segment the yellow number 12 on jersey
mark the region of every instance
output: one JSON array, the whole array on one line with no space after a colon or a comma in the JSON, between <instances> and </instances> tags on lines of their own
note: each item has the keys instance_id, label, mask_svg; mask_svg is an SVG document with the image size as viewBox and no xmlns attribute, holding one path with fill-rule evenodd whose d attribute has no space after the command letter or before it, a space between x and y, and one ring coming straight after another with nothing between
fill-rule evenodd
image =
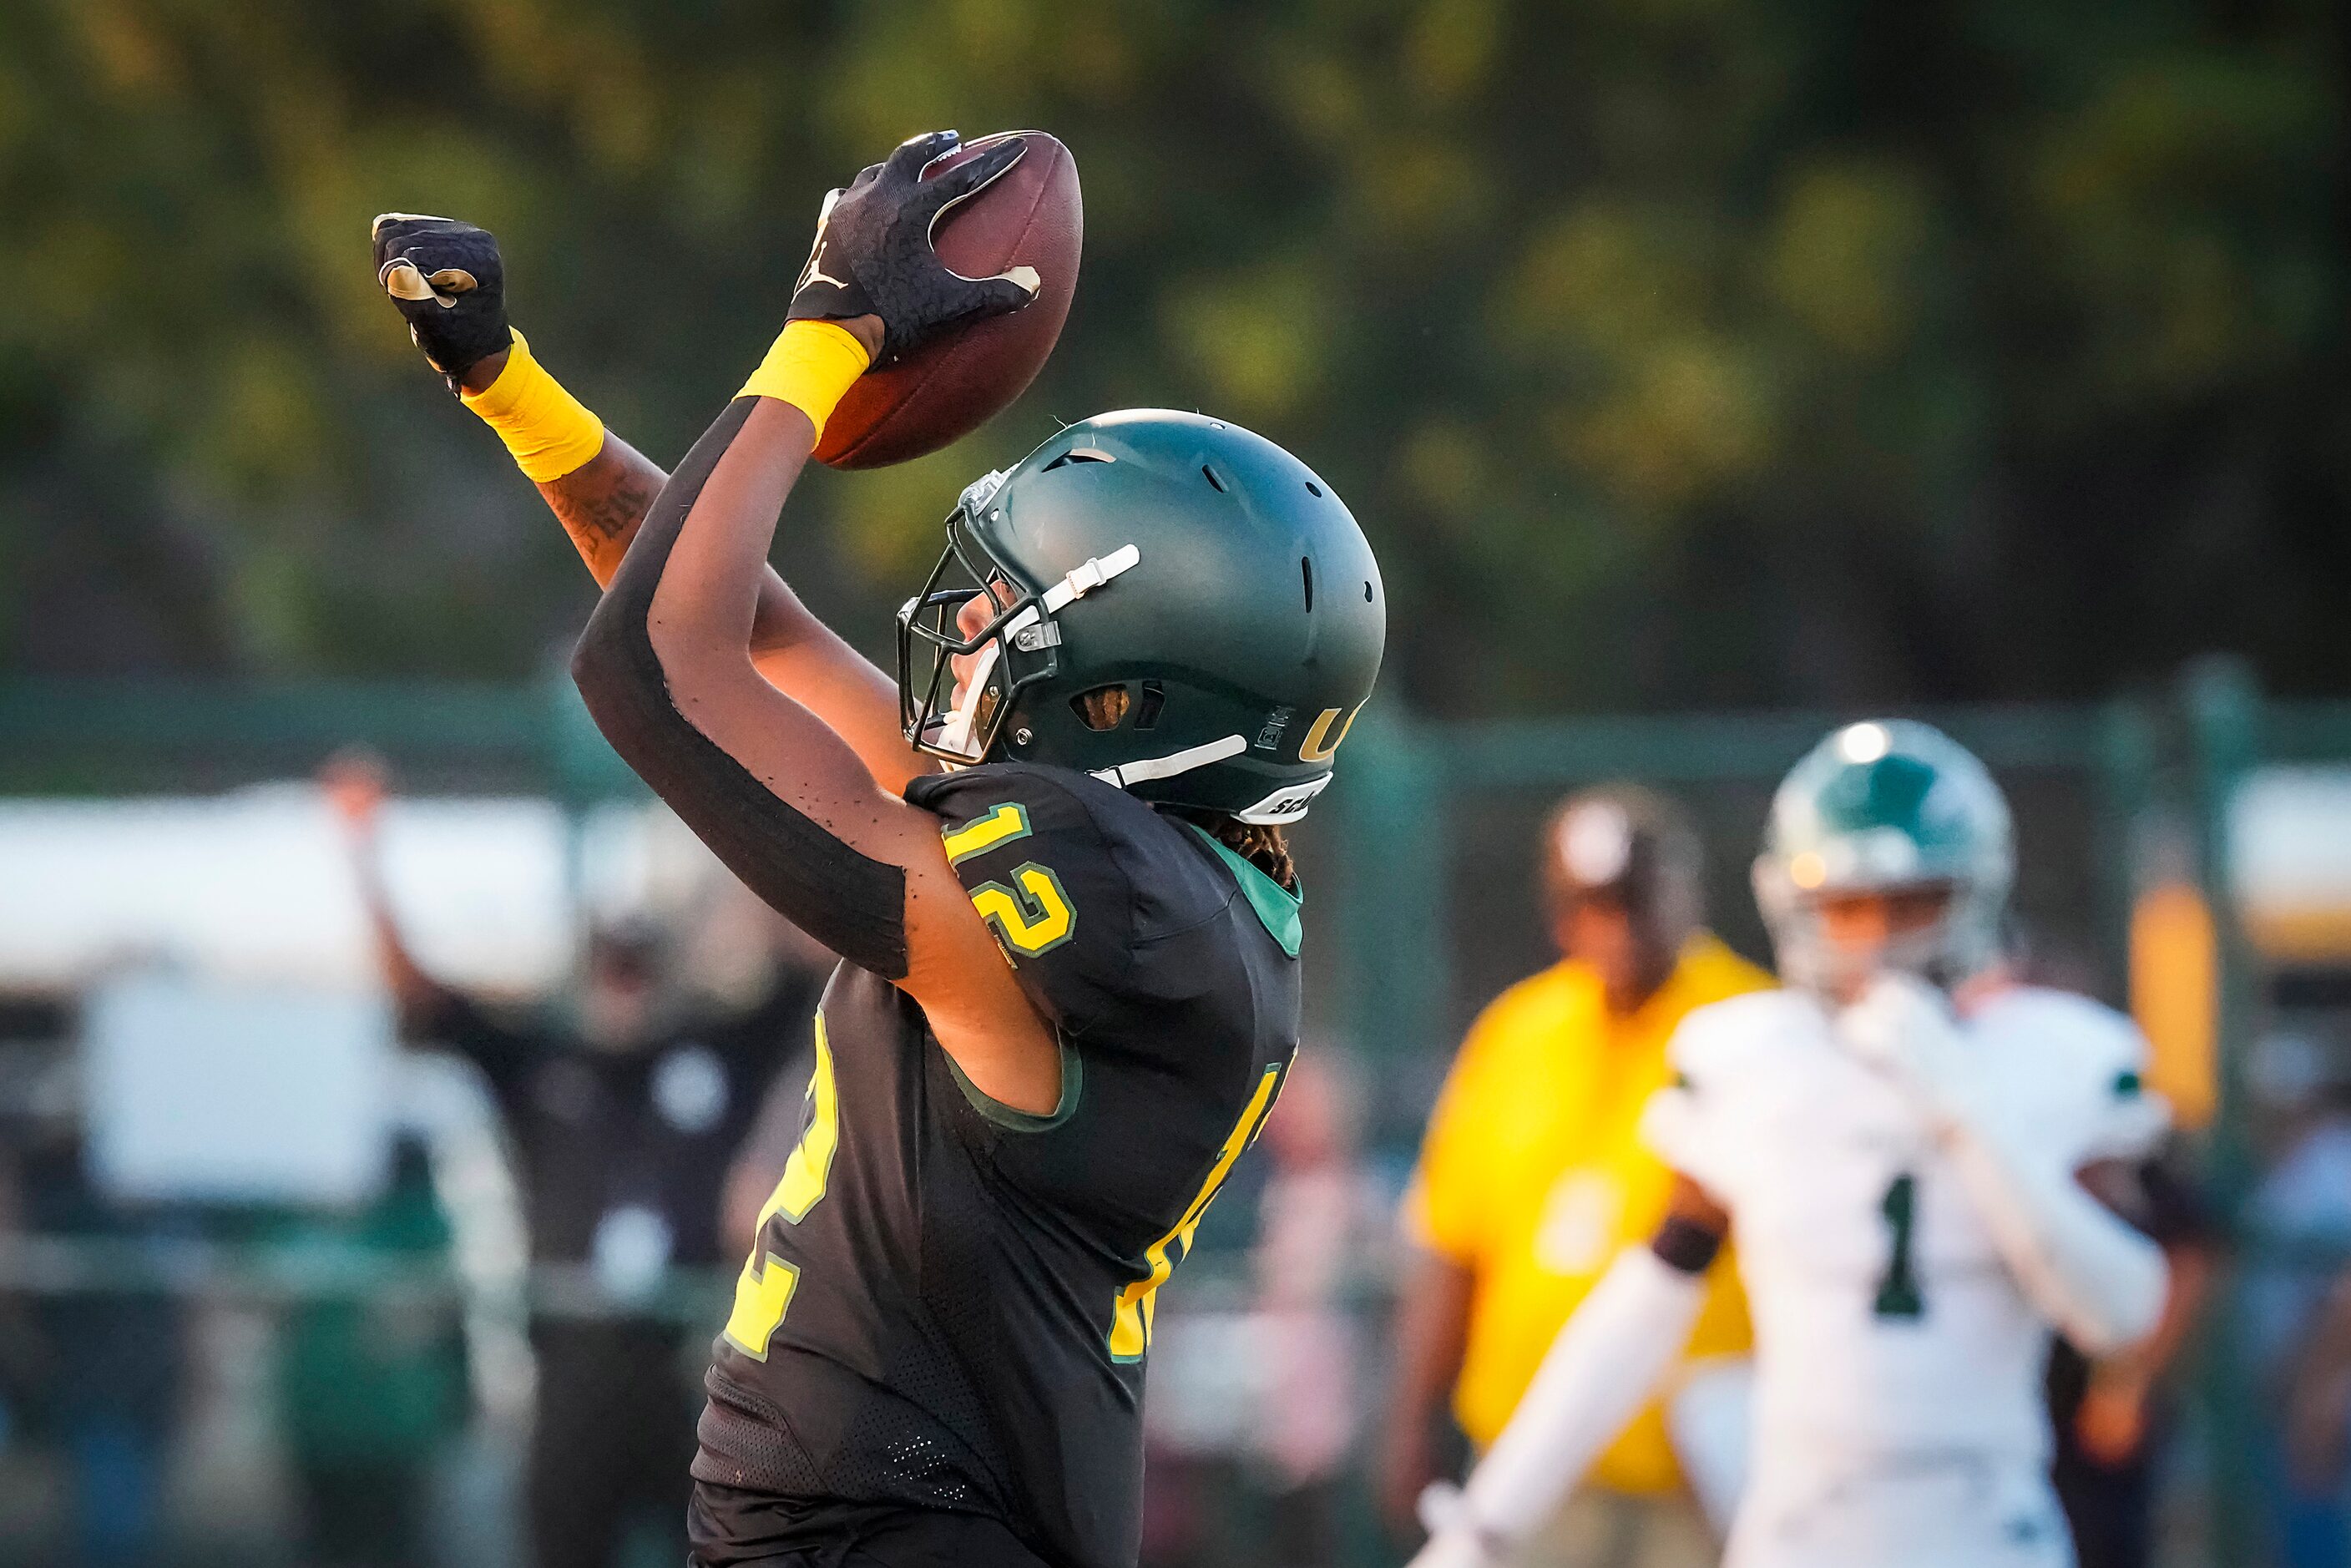
<instances>
[{"instance_id":1,"label":"yellow number 12 on jersey","mask_svg":"<svg viewBox=\"0 0 2351 1568\"><path fill-rule=\"evenodd\" d=\"M1155 1311L1155 1293L1171 1275L1180 1249L1187 1252L1203 1217L1240 1154L1247 1148L1270 1106L1283 1069L1279 1064L1266 1068L1249 1102L1219 1151L1218 1158L1176 1226L1145 1250L1148 1274L1123 1288L1117 1297L1108 1346L1113 1361L1140 1361L1149 1346Z\"/></svg>"},{"instance_id":2,"label":"yellow number 12 on jersey","mask_svg":"<svg viewBox=\"0 0 2351 1568\"><path fill-rule=\"evenodd\" d=\"M768 1220L779 1215L788 1224L799 1224L823 1197L839 1141L837 1088L822 1012L814 1022L815 1064L809 1091L810 1111L808 1124L789 1156L781 1177L759 1212L752 1254L739 1278L725 1337L737 1350L764 1362L770 1338L787 1312L799 1279L799 1269L774 1252L765 1251L762 1239Z\"/></svg>"}]
</instances>

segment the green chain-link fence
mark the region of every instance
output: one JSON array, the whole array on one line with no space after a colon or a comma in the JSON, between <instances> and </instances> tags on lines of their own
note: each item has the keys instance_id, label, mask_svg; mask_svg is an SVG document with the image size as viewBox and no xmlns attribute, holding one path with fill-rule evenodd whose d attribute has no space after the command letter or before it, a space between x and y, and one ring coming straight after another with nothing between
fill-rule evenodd
<instances>
[{"instance_id":1,"label":"green chain-link fence","mask_svg":"<svg viewBox=\"0 0 2351 1568\"><path fill-rule=\"evenodd\" d=\"M1374 1135L1397 1151L1407 1145L1450 1047L1479 1002L1544 957L1529 846L1541 811L1561 792L1602 779L1632 779L1670 789L1690 802L1713 852L1708 890L1724 935L1759 956L1762 942L1743 878L1771 784L1844 715L1792 713L1489 723L1411 719L1374 710L1348 743L1341 784L1301 836L1318 913L1310 977L1314 1016L1375 1068ZM316 685L262 687L199 683L27 682L0 686L0 793L56 796L201 791L303 773L348 745L374 748L419 788L544 793L574 807L637 792L561 681L538 685ZM2264 763L2351 763L2351 705L2266 702L2241 670L2220 664L2192 670L2175 694L2097 706L1967 706L1925 714L1983 757L2017 800L2024 868L2018 900L2029 929L2088 988L2122 999L2140 826L2152 812L2189 823L2206 892L2229 886L2231 806L2248 774ZM0 1291L200 1290L333 1296L372 1288L373 1275L312 1276L232 1252L79 1251L1 1241ZM2214 1562L2232 1565L2260 1561L2254 1411L2226 1292L2207 1335L2199 1372ZM2264 1015L2263 976L2228 898L2209 897L2219 934L2219 1108L2207 1149L2214 1196L2224 1217L2238 1217L2255 1177L2244 1065ZM432 1291L434 1281L392 1268L384 1282ZM556 1311L566 1282L542 1281ZM2244 1236L2242 1256L2257 1256L2263 1239ZM698 1302L710 1286L680 1282Z\"/></svg>"}]
</instances>

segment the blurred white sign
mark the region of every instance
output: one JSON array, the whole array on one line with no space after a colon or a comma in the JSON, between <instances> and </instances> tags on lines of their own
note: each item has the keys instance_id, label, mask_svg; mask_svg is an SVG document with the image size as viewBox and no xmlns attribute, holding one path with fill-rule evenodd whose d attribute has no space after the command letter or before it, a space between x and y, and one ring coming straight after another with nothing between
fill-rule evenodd
<instances>
[{"instance_id":1,"label":"blurred white sign","mask_svg":"<svg viewBox=\"0 0 2351 1568\"><path fill-rule=\"evenodd\" d=\"M2266 768L2251 775L2233 800L2231 848L2241 895L2253 904L2351 907L2351 769L2334 768Z\"/></svg>"},{"instance_id":2,"label":"blurred white sign","mask_svg":"<svg viewBox=\"0 0 2351 1568\"><path fill-rule=\"evenodd\" d=\"M2351 768L2307 767L2260 768L2246 780L2232 801L2231 848L2239 904L2255 944L2272 956L2285 960L2339 961L2351 956Z\"/></svg>"},{"instance_id":3,"label":"blurred white sign","mask_svg":"<svg viewBox=\"0 0 2351 1568\"><path fill-rule=\"evenodd\" d=\"M213 798L92 801L0 800L0 989L70 989L126 961L161 962L236 980L358 988L377 983L376 961L342 829L313 786L288 782ZM675 914L705 896L717 864L665 810L621 804L590 813L575 844L563 812L545 800L477 799L394 800L385 807L380 834L384 882L407 942L426 970L450 985L514 994L542 991L561 982L572 959L582 906L597 915Z\"/></svg>"},{"instance_id":4,"label":"blurred white sign","mask_svg":"<svg viewBox=\"0 0 2351 1568\"><path fill-rule=\"evenodd\" d=\"M388 1086L394 1028L384 999L360 992L238 985L161 972L128 973L98 988L84 1008L82 1063L89 1170L101 1190L120 1199L256 1202L349 1206L371 1197L383 1181L394 1098Z\"/></svg>"}]
</instances>

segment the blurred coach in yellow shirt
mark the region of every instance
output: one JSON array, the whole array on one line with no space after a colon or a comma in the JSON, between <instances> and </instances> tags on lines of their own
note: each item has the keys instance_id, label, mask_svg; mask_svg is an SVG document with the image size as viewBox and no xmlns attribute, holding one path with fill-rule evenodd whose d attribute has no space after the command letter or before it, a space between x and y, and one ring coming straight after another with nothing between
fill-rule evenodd
<instances>
[{"instance_id":1,"label":"blurred coach in yellow shirt","mask_svg":"<svg viewBox=\"0 0 2351 1568\"><path fill-rule=\"evenodd\" d=\"M1696 831L1673 803L1646 789L1614 785L1572 796L1548 819L1542 844L1544 881L1561 963L1512 987L1484 1009L1461 1047L1433 1113L1405 1204L1405 1227L1419 1246L1398 1310L1395 1392L1382 1454L1382 1501L1393 1523L1409 1530L1415 1498L1439 1471L1438 1414L1448 1393L1458 1426L1481 1448L1497 1437L1558 1331L1623 1246L1645 1240L1663 1217L1669 1176L1635 1134L1643 1105L1667 1080L1666 1046L1682 1018L1700 1006L1774 983L1700 927L1700 850ZM1537 1562L1577 1568L1663 1568L1713 1562L1713 1546L1683 1484L1660 1407L1637 1417L1594 1469L1593 1486L1572 1500ZM1710 1272L1710 1296L1688 1353L1692 1359L1745 1353L1750 1332L1728 1250Z\"/></svg>"}]
</instances>

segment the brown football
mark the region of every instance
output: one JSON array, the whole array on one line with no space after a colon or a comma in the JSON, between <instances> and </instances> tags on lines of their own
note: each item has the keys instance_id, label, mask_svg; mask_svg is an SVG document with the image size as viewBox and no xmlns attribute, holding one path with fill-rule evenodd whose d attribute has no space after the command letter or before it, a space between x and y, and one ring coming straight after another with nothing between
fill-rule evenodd
<instances>
[{"instance_id":1,"label":"brown football","mask_svg":"<svg viewBox=\"0 0 2351 1568\"><path fill-rule=\"evenodd\" d=\"M1057 341L1073 298L1083 235L1081 196L1073 160L1064 145L1046 132L1004 132L967 142L925 172L929 179L1011 135L1025 139L1028 150L1017 163L982 192L944 214L934 235L935 249L950 268L967 277L995 276L1020 264L1035 268L1040 279L1038 298L1018 312L981 321L932 341L893 365L872 371L856 382L829 420L814 455L834 468L859 469L898 464L936 450L976 429L1014 402L1041 370Z\"/></svg>"}]
</instances>

